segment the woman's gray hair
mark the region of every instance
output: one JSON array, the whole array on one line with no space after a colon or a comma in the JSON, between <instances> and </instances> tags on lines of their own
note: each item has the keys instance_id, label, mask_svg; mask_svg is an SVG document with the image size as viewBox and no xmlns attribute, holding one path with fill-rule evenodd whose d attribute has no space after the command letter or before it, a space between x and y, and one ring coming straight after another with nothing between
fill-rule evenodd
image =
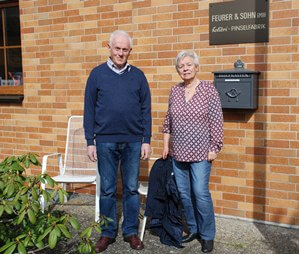
<instances>
[{"instance_id":1,"label":"woman's gray hair","mask_svg":"<svg viewBox=\"0 0 299 254\"><path fill-rule=\"evenodd\" d=\"M113 32L112 32L110 36L109 43L109 44L111 48L115 37L118 36L124 36L128 38L130 46L131 49L132 47L132 39L128 33L122 30L117 30Z\"/></svg>"},{"instance_id":2,"label":"woman's gray hair","mask_svg":"<svg viewBox=\"0 0 299 254\"><path fill-rule=\"evenodd\" d=\"M186 57L190 57L193 58L195 66L199 66L199 60L197 54L193 51L189 50L191 51L182 50L184 51L179 52L176 58L176 69L178 69L178 65L181 60Z\"/></svg>"}]
</instances>

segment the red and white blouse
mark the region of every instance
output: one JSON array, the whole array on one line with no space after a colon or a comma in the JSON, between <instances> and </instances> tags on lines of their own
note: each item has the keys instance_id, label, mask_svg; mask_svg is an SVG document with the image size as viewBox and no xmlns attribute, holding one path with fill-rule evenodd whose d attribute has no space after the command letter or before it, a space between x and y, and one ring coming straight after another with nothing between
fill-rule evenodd
<instances>
[{"instance_id":1,"label":"red and white blouse","mask_svg":"<svg viewBox=\"0 0 299 254\"><path fill-rule=\"evenodd\" d=\"M185 99L185 87L183 83L180 83L172 87L170 93L168 111L165 118L163 126L163 133L171 133L171 141L170 152L175 160L185 162L196 162L208 159L208 152L210 151L218 153L223 145L223 116L219 96L217 91L211 81L200 81L195 90L193 97L187 102Z\"/></svg>"}]
</instances>

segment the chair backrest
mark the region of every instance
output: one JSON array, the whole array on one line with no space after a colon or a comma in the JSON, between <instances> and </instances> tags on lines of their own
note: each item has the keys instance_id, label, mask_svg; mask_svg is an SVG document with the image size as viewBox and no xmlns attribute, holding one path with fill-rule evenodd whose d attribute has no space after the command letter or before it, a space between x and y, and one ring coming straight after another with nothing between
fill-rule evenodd
<instances>
[{"instance_id":1,"label":"chair backrest","mask_svg":"<svg viewBox=\"0 0 299 254\"><path fill-rule=\"evenodd\" d=\"M84 133L83 124L83 116L71 116L68 122L67 137L65 153L64 166L64 170L66 174L96 175L97 163L90 161L87 155L87 147Z\"/></svg>"}]
</instances>

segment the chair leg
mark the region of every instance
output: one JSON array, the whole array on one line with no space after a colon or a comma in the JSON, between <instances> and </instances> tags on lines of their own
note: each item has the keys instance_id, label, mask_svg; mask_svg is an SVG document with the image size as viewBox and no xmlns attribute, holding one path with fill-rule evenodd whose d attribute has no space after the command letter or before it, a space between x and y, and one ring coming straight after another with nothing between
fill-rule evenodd
<instances>
[{"instance_id":1,"label":"chair leg","mask_svg":"<svg viewBox=\"0 0 299 254\"><path fill-rule=\"evenodd\" d=\"M97 222L100 218L100 195L99 190L100 192L98 184L96 184L96 190L95 205L95 222Z\"/></svg>"},{"instance_id":2,"label":"chair leg","mask_svg":"<svg viewBox=\"0 0 299 254\"><path fill-rule=\"evenodd\" d=\"M63 189L66 191L66 184L65 183L61 183ZM67 197L68 196L64 195L64 200L65 204L67 201Z\"/></svg>"},{"instance_id":3,"label":"chair leg","mask_svg":"<svg viewBox=\"0 0 299 254\"><path fill-rule=\"evenodd\" d=\"M145 215L142 222L142 226L140 234L140 240L143 241L145 230L145 229L147 218Z\"/></svg>"},{"instance_id":4,"label":"chair leg","mask_svg":"<svg viewBox=\"0 0 299 254\"><path fill-rule=\"evenodd\" d=\"M95 206L95 220L96 222L99 221L100 217L100 175L98 170L98 166L96 169L96 189Z\"/></svg>"},{"instance_id":5,"label":"chair leg","mask_svg":"<svg viewBox=\"0 0 299 254\"><path fill-rule=\"evenodd\" d=\"M46 206L46 202L43 195L40 195L40 200L41 210L43 214ZM42 190L45 191L45 184L42 183L41 186Z\"/></svg>"},{"instance_id":6,"label":"chair leg","mask_svg":"<svg viewBox=\"0 0 299 254\"><path fill-rule=\"evenodd\" d=\"M124 220L124 216L123 211L119 220L119 223L122 224Z\"/></svg>"},{"instance_id":7,"label":"chair leg","mask_svg":"<svg viewBox=\"0 0 299 254\"><path fill-rule=\"evenodd\" d=\"M41 195L40 197L40 201L41 209L42 213L44 213L45 207L46 206L44 197Z\"/></svg>"}]
</instances>

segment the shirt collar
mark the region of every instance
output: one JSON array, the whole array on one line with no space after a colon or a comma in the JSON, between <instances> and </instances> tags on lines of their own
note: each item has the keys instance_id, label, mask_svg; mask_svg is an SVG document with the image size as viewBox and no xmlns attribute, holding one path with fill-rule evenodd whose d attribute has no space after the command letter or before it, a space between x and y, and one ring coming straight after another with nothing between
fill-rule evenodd
<instances>
[{"instance_id":1,"label":"shirt collar","mask_svg":"<svg viewBox=\"0 0 299 254\"><path fill-rule=\"evenodd\" d=\"M127 62L125 66L121 69L118 69L116 65L113 62L110 57L109 57L107 61L107 64L110 69L116 73L120 75L121 74L123 74L126 70L130 71L131 67L131 65Z\"/></svg>"}]
</instances>

